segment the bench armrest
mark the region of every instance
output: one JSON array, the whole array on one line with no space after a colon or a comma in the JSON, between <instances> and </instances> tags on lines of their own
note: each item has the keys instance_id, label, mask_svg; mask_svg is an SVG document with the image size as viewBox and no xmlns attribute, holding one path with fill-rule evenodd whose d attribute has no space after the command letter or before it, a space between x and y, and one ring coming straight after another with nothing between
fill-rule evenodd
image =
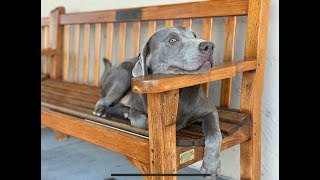
<instances>
[{"instance_id":1,"label":"bench armrest","mask_svg":"<svg viewBox=\"0 0 320 180\"><path fill-rule=\"evenodd\" d=\"M231 62L225 62L215 66L208 72L203 74L189 75L162 75L156 74L132 78L131 85L133 92L138 93L158 93L171 90L177 89L210 82L223 79L230 78L241 72L248 71L256 69L257 64L256 60L241 60L243 61Z\"/></svg>"}]
</instances>

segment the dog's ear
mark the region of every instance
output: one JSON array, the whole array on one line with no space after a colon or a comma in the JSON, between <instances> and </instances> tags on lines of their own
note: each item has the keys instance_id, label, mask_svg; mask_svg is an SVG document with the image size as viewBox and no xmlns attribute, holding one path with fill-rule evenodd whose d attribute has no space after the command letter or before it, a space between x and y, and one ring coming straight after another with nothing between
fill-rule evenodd
<instances>
[{"instance_id":1,"label":"dog's ear","mask_svg":"<svg viewBox=\"0 0 320 180\"><path fill-rule=\"evenodd\" d=\"M141 53L140 53L138 57L138 61L136 63L132 71L132 74L134 77L147 75L148 73L148 66L146 61L148 56L150 52L149 40L144 47Z\"/></svg>"}]
</instances>

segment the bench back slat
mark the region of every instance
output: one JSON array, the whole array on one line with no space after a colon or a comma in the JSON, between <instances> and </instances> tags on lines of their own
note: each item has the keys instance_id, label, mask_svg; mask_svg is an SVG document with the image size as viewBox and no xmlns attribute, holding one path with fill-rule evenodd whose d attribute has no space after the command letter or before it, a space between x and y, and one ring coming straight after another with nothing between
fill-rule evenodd
<instances>
[{"instance_id":1,"label":"bench back slat","mask_svg":"<svg viewBox=\"0 0 320 180\"><path fill-rule=\"evenodd\" d=\"M90 48L89 50L90 42L90 24L85 24L84 27L84 41L83 58L83 84L88 84L88 70L89 58L89 54Z\"/></svg>"},{"instance_id":2,"label":"bench back slat","mask_svg":"<svg viewBox=\"0 0 320 180\"><path fill-rule=\"evenodd\" d=\"M202 33L202 39L209 41L212 41L213 24L213 18L211 17L207 18L203 18ZM205 90L207 97L209 94L209 83L205 83L203 84L204 92Z\"/></svg>"},{"instance_id":3,"label":"bench back slat","mask_svg":"<svg viewBox=\"0 0 320 180\"><path fill-rule=\"evenodd\" d=\"M223 60L224 62L228 62L233 61L234 56L235 44L235 36L236 20L236 16L230 16L226 17L225 39L224 52L224 56ZM231 102L232 81L232 79L231 78L227 79L222 80L221 89L221 93L220 106L228 108L230 108Z\"/></svg>"},{"instance_id":4,"label":"bench back slat","mask_svg":"<svg viewBox=\"0 0 320 180\"><path fill-rule=\"evenodd\" d=\"M148 29L147 38L150 38L152 35L156 30L156 21L154 20L150 21L148 21Z\"/></svg>"},{"instance_id":5,"label":"bench back slat","mask_svg":"<svg viewBox=\"0 0 320 180\"><path fill-rule=\"evenodd\" d=\"M75 25L74 26L74 41L73 48L74 46L73 53L73 82L78 82L79 66L79 46L80 40L79 42L80 36L80 26L81 25L77 24Z\"/></svg>"},{"instance_id":6,"label":"bench back slat","mask_svg":"<svg viewBox=\"0 0 320 180\"><path fill-rule=\"evenodd\" d=\"M167 20L165 20L165 26L168 27L172 27L173 25L173 20L171 19Z\"/></svg>"},{"instance_id":7,"label":"bench back slat","mask_svg":"<svg viewBox=\"0 0 320 180\"><path fill-rule=\"evenodd\" d=\"M192 19L184 19L183 21L183 25L184 27L188 27L191 28L192 26Z\"/></svg>"},{"instance_id":8,"label":"bench back slat","mask_svg":"<svg viewBox=\"0 0 320 180\"><path fill-rule=\"evenodd\" d=\"M126 22L120 22L119 25L119 38L118 55L118 59L119 61L123 61L125 58L125 53L126 37Z\"/></svg>"},{"instance_id":9,"label":"bench back slat","mask_svg":"<svg viewBox=\"0 0 320 180\"><path fill-rule=\"evenodd\" d=\"M106 54L105 56L108 60L112 62L113 61L112 57L112 53L113 47L112 49L113 40L114 24L112 23L107 23L106 32L106 51L105 49Z\"/></svg>"},{"instance_id":10,"label":"bench back slat","mask_svg":"<svg viewBox=\"0 0 320 180\"><path fill-rule=\"evenodd\" d=\"M94 39L95 43L94 50L94 71L93 84L94 86L98 86L99 78L100 78L99 74L100 66L100 62L101 58L100 58L101 40L101 25L102 24L99 23L95 24L95 35Z\"/></svg>"},{"instance_id":11,"label":"bench back slat","mask_svg":"<svg viewBox=\"0 0 320 180\"><path fill-rule=\"evenodd\" d=\"M68 81L69 73L69 66L70 44L70 25L65 25L64 28L64 34L63 51L63 79L64 81Z\"/></svg>"},{"instance_id":12,"label":"bench back slat","mask_svg":"<svg viewBox=\"0 0 320 180\"><path fill-rule=\"evenodd\" d=\"M43 29L43 48L46 49L48 48L49 42L49 27L47 26L46 25ZM44 57L43 68L43 73L48 74L49 72L49 59L48 57Z\"/></svg>"},{"instance_id":13,"label":"bench back slat","mask_svg":"<svg viewBox=\"0 0 320 180\"><path fill-rule=\"evenodd\" d=\"M140 40L140 32L141 22L137 21L138 22L134 22L133 25L133 37L132 52L131 56L133 57L138 55L139 54Z\"/></svg>"}]
</instances>

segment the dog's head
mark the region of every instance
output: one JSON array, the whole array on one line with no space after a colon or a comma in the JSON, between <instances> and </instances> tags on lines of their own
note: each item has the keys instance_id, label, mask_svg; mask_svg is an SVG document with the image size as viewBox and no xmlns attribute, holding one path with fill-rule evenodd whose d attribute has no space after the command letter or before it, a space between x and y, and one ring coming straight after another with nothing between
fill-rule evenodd
<instances>
[{"instance_id":1,"label":"dog's head","mask_svg":"<svg viewBox=\"0 0 320 180\"><path fill-rule=\"evenodd\" d=\"M205 40L196 38L196 34L189 28L179 26L168 28L163 28L155 32L150 38L139 55L138 60L133 69L132 73L134 77L141 76L149 74L196 74L208 72L212 68L213 64L213 56L214 44Z\"/></svg>"}]
</instances>

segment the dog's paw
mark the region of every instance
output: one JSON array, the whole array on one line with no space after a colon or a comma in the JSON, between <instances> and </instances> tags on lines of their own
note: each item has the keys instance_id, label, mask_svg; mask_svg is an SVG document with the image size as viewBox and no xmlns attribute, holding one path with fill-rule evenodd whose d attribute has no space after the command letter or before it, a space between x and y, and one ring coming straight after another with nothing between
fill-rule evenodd
<instances>
[{"instance_id":1,"label":"dog's paw","mask_svg":"<svg viewBox=\"0 0 320 180\"><path fill-rule=\"evenodd\" d=\"M106 117L106 112L105 114L107 107L102 105L97 105L99 106L96 106L93 112L94 115L101 117Z\"/></svg>"},{"instance_id":2,"label":"dog's paw","mask_svg":"<svg viewBox=\"0 0 320 180\"><path fill-rule=\"evenodd\" d=\"M107 105L106 107L100 99L96 104L95 108L93 112L94 115L101 117L106 117Z\"/></svg>"},{"instance_id":3,"label":"dog's paw","mask_svg":"<svg viewBox=\"0 0 320 180\"><path fill-rule=\"evenodd\" d=\"M210 174L210 176L204 176L205 180L217 180L217 179L221 172L220 162L216 163L210 163L210 165L209 165L206 163L204 161L200 169L200 173L203 174Z\"/></svg>"}]
</instances>

